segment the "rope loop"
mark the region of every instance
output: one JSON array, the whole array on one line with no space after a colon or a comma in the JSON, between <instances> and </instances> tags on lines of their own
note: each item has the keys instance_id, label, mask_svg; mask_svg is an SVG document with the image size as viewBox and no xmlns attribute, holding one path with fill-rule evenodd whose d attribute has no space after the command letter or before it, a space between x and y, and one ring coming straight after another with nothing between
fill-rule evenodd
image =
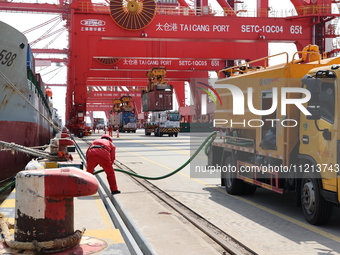
<instances>
[{"instance_id":1,"label":"rope loop","mask_svg":"<svg viewBox=\"0 0 340 255\"><path fill-rule=\"evenodd\" d=\"M43 254L54 253L73 247L79 244L84 233L86 229L85 228L81 231L77 230L71 235L67 237L56 239L50 241L38 242L36 239L31 242L20 242L12 240L12 237L8 227L9 223L4 220L6 216L2 213L0 213L0 229L2 234L4 238L4 241L8 247L17 250L30 250L35 251L39 254Z\"/></svg>"}]
</instances>

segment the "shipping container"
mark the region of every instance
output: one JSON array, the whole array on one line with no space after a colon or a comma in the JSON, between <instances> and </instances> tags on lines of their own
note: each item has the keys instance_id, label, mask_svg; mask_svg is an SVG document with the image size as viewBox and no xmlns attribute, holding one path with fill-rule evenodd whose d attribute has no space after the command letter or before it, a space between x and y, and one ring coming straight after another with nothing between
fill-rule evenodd
<instances>
[{"instance_id":1,"label":"shipping container","mask_svg":"<svg viewBox=\"0 0 340 255\"><path fill-rule=\"evenodd\" d=\"M35 73L35 62L33 52L30 46L31 45L27 45L28 48L27 53L27 61L26 66L27 64L27 69L30 69L33 73L34 75Z\"/></svg>"},{"instance_id":2,"label":"shipping container","mask_svg":"<svg viewBox=\"0 0 340 255\"><path fill-rule=\"evenodd\" d=\"M119 114L113 114L111 115L110 116L110 122L114 129L115 131L117 126L118 127L120 124L120 119Z\"/></svg>"},{"instance_id":3,"label":"shipping container","mask_svg":"<svg viewBox=\"0 0 340 255\"><path fill-rule=\"evenodd\" d=\"M135 116L134 112L123 112L125 113L120 113L120 123L123 125L125 125L131 122L135 122L136 119Z\"/></svg>"},{"instance_id":4,"label":"shipping container","mask_svg":"<svg viewBox=\"0 0 340 255\"><path fill-rule=\"evenodd\" d=\"M133 132L135 133L137 128L136 117L134 112L123 112L119 113L119 132Z\"/></svg>"},{"instance_id":5,"label":"shipping container","mask_svg":"<svg viewBox=\"0 0 340 255\"><path fill-rule=\"evenodd\" d=\"M143 94L142 99L143 112L154 111L159 111L172 110L173 108L173 103L172 105L173 99L173 92L171 88L171 90L166 89L164 90L154 90L147 93Z\"/></svg>"}]
</instances>

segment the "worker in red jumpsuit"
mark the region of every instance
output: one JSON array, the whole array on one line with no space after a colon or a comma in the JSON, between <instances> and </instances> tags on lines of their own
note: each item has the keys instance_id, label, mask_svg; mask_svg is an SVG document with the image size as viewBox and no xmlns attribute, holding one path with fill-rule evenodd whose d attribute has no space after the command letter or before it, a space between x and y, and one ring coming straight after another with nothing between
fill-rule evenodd
<instances>
[{"instance_id":1,"label":"worker in red jumpsuit","mask_svg":"<svg viewBox=\"0 0 340 255\"><path fill-rule=\"evenodd\" d=\"M92 174L94 174L94 170L97 165L100 165L104 170L107 176L107 178L110 188L112 195L122 193L118 189L114 170L113 165L115 158L115 154L116 148L112 142L112 138L108 135L104 135L99 139L94 140L89 147L86 152L87 167L87 171Z\"/></svg>"}]
</instances>

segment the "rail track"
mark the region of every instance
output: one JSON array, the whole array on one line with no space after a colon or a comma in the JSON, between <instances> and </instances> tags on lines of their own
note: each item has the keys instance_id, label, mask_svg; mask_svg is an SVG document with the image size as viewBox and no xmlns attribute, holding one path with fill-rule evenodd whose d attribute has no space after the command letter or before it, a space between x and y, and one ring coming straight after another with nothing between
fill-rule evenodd
<instances>
[{"instance_id":1,"label":"rail track","mask_svg":"<svg viewBox=\"0 0 340 255\"><path fill-rule=\"evenodd\" d=\"M221 247L217 250L223 250L223 254L252 255L257 254L248 247L235 239L230 235L213 224L208 220L198 214L166 192L158 187L147 180L130 176L134 181L136 183L141 186L150 193L165 203L171 208L188 221L196 228L209 238L215 243L214 247ZM122 162L116 159L115 164L115 168L119 168L131 172L136 173ZM80 149L77 149L80 156L83 160L83 162L86 162L84 154ZM119 210L122 219L128 220L124 214L124 211ZM81 139L90 145L90 142L85 138ZM131 225L131 222L125 222L126 225ZM141 238L137 236L133 236L137 240ZM117 201L111 201L116 205L117 205ZM107 192L110 191L106 188ZM115 198L111 196L113 200ZM137 230L132 232L138 232ZM145 246L144 244L141 246ZM143 253L145 254L149 252Z\"/></svg>"}]
</instances>

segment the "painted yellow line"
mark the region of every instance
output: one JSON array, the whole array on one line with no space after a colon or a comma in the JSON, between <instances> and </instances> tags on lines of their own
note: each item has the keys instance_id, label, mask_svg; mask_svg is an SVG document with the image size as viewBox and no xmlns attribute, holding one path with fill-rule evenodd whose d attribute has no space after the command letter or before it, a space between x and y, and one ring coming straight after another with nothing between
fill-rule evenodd
<instances>
[{"instance_id":1,"label":"painted yellow line","mask_svg":"<svg viewBox=\"0 0 340 255\"><path fill-rule=\"evenodd\" d=\"M106 240L108 239L112 241L112 243L125 243L125 242L119 230L120 229L105 229L107 230L100 229L96 230L86 230L84 234L86 236L90 236L95 237L99 239L103 239Z\"/></svg>"},{"instance_id":2,"label":"painted yellow line","mask_svg":"<svg viewBox=\"0 0 340 255\"><path fill-rule=\"evenodd\" d=\"M141 142L137 140L129 140L129 142L133 142L141 144L147 146L156 148L164 150L174 151L180 154L186 155L190 155L191 154L186 151L182 150L178 150L172 147L168 146L160 146L157 144L153 144Z\"/></svg>"},{"instance_id":3,"label":"painted yellow line","mask_svg":"<svg viewBox=\"0 0 340 255\"><path fill-rule=\"evenodd\" d=\"M213 188L216 190L236 199L258 208L274 215L288 221L301 227L307 229L312 232L316 233L325 237L332 240L340 243L340 237L336 236L325 231L321 230L314 226L310 224L302 222L298 220L292 218L281 213L261 205L238 196L234 196L230 195L223 189L222 188L211 185L208 184L208 186Z\"/></svg>"},{"instance_id":4,"label":"painted yellow line","mask_svg":"<svg viewBox=\"0 0 340 255\"><path fill-rule=\"evenodd\" d=\"M168 167L158 163L154 161L148 159L144 157L139 155L140 154L133 153L125 149L119 148L117 149L119 149L129 153L130 154L134 155L145 160L146 161L150 162L163 168L167 169L171 171L174 171L174 169ZM189 178L191 177L187 175L180 172L177 173L180 174L188 178Z\"/></svg>"},{"instance_id":5,"label":"painted yellow line","mask_svg":"<svg viewBox=\"0 0 340 255\"><path fill-rule=\"evenodd\" d=\"M171 151L176 152L180 154L191 156L195 153L198 148L197 149L192 151L192 153L188 153L187 151L182 150L178 150L172 147L168 146L160 146L156 144L145 143L135 140L127 140L129 141L141 144L147 146L151 147L168 151ZM205 150L204 149L203 147L200 152L197 156L195 157L203 158L202 155L199 154L201 153ZM119 147L116 149L120 149Z\"/></svg>"},{"instance_id":6,"label":"painted yellow line","mask_svg":"<svg viewBox=\"0 0 340 255\"><path fill-rule=\"evenodd\" d=\"M113 229L112 226L112 222L109 218L107 212L104 208L104 206L101 199L97 198L95 198L95 200L97 207L99 211L99 213L101 216L101 218L106 226L107 226L108 229Z\"/></svg>"},{"instance_id":7,"label":"painted yellow line","mask_svg":"<svg viewBox=\"0 0 340 255\"><path fill-rule=\"evenodd\" d=\"M15 199L9 199L7 198L1 203L0 208L13 208L14 211L15 207ZM12 218L6 217L5 220L10 223L14 225L15 223L15 218ZM9 229L10 233L13 234L14 234L14 229ZM13 189L12 193L15 193L15 189Z\"/></svg>"},{"instance_id":8,"label":"painted yellow line","mask_svg":"<svg viewBox=\"0 0 340 255\"><path fill-rule=\"evenodd\" d=\"M325 231L321 230L314 226L297 220L276 211L248 200L244 198L236 196L232 196L230 195L224 190L220 188L205 182L198 179L191 178L187 175L180 172L178 173L181 174L181 175L200 183L206 185L204 186L210 187L229 196L253 206L281 218L301 227L332 240L337 242L340 243L340 237L336 236ZM139 157L154 164L170 170L173 171L173 169L148 159L135 153L130 152L127 150L120 148L118 148L125 151L131 154Z\"/></svg>"},{"instance_id":9,"label":"painted yellow line","mask_svg":"<svg viewBox=\"0 0 340 255\"><path fill-rule=\"evenodd\" d=\"M15 199L8 199L4 200L1 204L1 208L8 208L13 207L14 209L15 205Z\"/></svg>"},{"instance_id":10,"label":"painted yellow line","mask_svg":"<svg viewBox=\"0 0 340 255\"><path fill-rule=\"evenodd\" d=\"M95 199L95 202L98 208L101 217L104 223L107 227L107 229L90 230L86 230L85 235L88 236L92 236L101 239L109 239L114 243L125 243L125 242L121 234L119 229L116 229L111 226L113 226L111 221L108 216L100 199ZM8 199L4 200L0 207L1 208L15 208L15 199ZM10 223L15 224L15 219L13 218L6 218L6 220ZM11 229L10 230L10 231L13 235L14 231L15 230Z\"/></svg>"}]
</instances>

